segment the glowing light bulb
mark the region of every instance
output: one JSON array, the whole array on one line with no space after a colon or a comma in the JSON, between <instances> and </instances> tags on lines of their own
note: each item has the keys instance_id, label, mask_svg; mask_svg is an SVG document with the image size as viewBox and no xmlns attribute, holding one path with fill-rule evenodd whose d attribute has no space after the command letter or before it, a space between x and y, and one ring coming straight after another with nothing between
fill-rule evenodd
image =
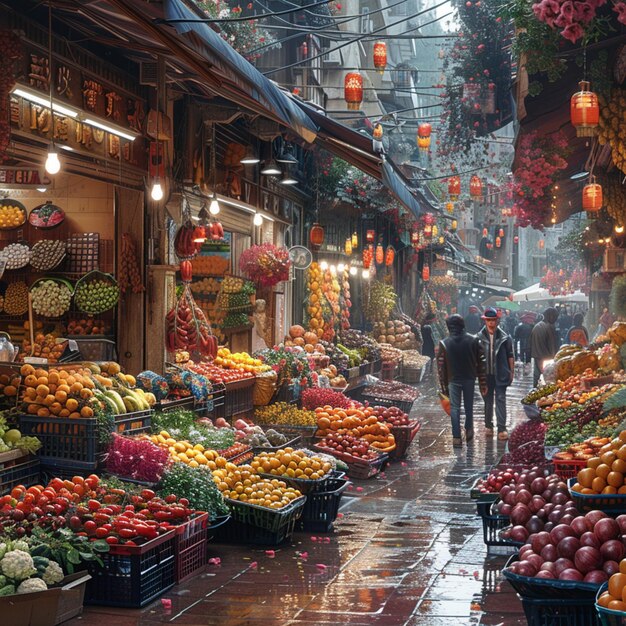
<instances>
[{"instance_id":1,"label":"glowing light bulb","mask_svg":"<svg viewBox=\"0 0 626 626\"><path fill-rule=\"evenodd\" d=\"M261 226L263 223L263 217L260 213L256 213L254 216L253 221L254 225L257 226Z\"/></svg>"},{"instance_id":2,"label":"glowing light bulb","mask_svg":"<svg viewBox=\"0 0 626 626\"><path fill-rule=\"evenodd\" d=\"M370 278L370 274L369 270L365 269L362 271L362 275L363 279L368 279Z\"/></svg>"},{"instance_id":3,"label":"glowing light bulb","mask_svg":"<svg viewBox=\"0 0 626 626\"><path fill-rule=\"evenodd\" d=\"M161 185L158 181L153 184L151 191L151 197L153 200L158 201L162 200L164 196L164 193Z\"/></svg>"},{"instance_id":4,"label":"glowing light bulb","mask_svg":"<svg viewBox=\"0 0 626 626\"><path fill-rule=\"evenodd\" d=\"M61 168L61 164L59 158L58 152L52 147L48 153L47 158L45 164L45 171L49 174L53 175L58 173Z\"/></svg>"},{"instance_id":5,"label":"glowing light bulb","mask_svg":"<svg viewBox=\"0 0 626 626\"><path fill-rule=\"evenodd\" d=\"M216 195L214 194L211 200L209 208L209 213L214 216L219 214L220 210L220 208Z\"/></svg>"},{"instance_id":6,"label":"glowing light bulb","mask_svg":"<svg viewBox=\"0 0 626 626\"><path fill-rule=\"evenodd\" d=\"M325 261L321 261L320 264L320 268L322 271L326 271L328 268L328 263Z\"/></svg>"},{"instance_id":7,"label":"glowing light bulb","mask_svg":"<svg viewBox=\"0 0 626 626\"><path fill-rule=\"evenodd\" d=\"M345 268L345 264L341 263L340 262L337 266L337 271L341 273L344 272Z\"/></svg>"},{"instance_id":8,"label":"glowing light bulb","mask_svg":"<svg viewBox=\"0 0 626 626\"><path fill-rule=\"evenodd\" d=\"M623 225L616 225L614 229L616 233L621 234L625 231L623 230L625 230Z\"/></svg>"},{"instance_id":9,"label":"glowing light bulb","mask_svg":"<svg viewBox=\"0 0 626 626\"><path fill-rule=\"evenodd\" d=\"M337 270L337 269L335 265L330 265L330 267L329 267L331 275L336 276Z\"/></svg>"},{"instance_id":10,"label":"glowing light bulb","mask_svg":"<svg viewBox=\"0 0 626 626\"><path fill-rule=\"evenodd\" d=\"M349 272L351 276L356 276L358 272L357 267L353 266L351 266Z\"/></svg>"}]
</instances>

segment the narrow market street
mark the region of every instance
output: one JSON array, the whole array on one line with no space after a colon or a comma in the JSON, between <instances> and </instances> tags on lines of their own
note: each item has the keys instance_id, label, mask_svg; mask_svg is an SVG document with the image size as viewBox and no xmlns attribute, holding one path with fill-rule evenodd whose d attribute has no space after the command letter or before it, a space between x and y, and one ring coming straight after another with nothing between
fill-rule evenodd
<instances>
[{"instance_id":1,"label":"narrow market street","mask_svg":"<svg viewBox=\"0 0 626 626\"><path fill-rule=\"evenodd\" d=\"M327 624L398 626L491 625L516 626L526 624L520 601L509 585L498 576L508 557L488 556L475 503L469 499L470 485L503 455L506 443L493 438L485 439L482 424L482 403L477 399L476 435L474 441L460 449L452 449L448 417L442 411L431 386L424 382L419 387L424 396L414 404L413 415L421 417L423 426L405 461L392 463L381 476L365 481L355 480L343 499L335 531L327 535L297 532L291 541L273 550L242 545L210 544L210 556L213 560L204 573L164 594L165 602L157 600L140 611L86 606L83 616L67 623L71 626L88 625L145 626L168 623L190 626L217 626ZM509 428L524 417L519 400L531 387L531 375L518 376L508 393Z\"/></svg>"}]
</instances>

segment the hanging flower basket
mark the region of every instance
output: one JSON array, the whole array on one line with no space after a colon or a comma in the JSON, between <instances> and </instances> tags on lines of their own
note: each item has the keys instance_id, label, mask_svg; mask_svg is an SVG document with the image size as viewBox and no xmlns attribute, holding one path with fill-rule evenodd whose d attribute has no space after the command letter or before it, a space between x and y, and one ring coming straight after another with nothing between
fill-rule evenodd
<instances>
[{"instance_id":1,"label":"hanging flower basket","mask_svg":"<svg viewBox=\"0 0 626 626\"><path fill-rule=\"evenodd\" d=\"M289 253L287 249L283 247L278 247L269 243L260 245L256 245L246 250L241 254L239 264L241 272L260 287L272 287L280 282L285 281L289 279L289 271L291 263L289 257Z\"/></svg>"}]
</instances>

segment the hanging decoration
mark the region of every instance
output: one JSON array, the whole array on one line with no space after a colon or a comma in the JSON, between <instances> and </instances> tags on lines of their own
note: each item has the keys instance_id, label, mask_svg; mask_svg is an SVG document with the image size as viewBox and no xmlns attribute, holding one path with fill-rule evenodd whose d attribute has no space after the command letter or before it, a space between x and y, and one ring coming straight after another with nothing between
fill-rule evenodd
<instances>
[{"instance_id":1,"label":"hanging decoration","mask_svg":"<svg viewBox=\"0 0 626 626\"><path fill-rule=\"evenodd\" d=\"M351 240L352 248L354 249L358 248L358 236L356 231L352 233Z\"/></svg>"},{"instance_id":2,"label":"hanging decoration","mask_svg":"<svg viewBox=\"0 0 626 626\"><path fill-rule=\"evenodd\" d=\"M345 76L344 85L344 98L347 104L348 110L359 110L363 97L363 79L361 74L357 72L350 72Z\"/></svg>"},{"instance_id":3,"label":"hanging decoration","mask_svg":"<svg viewBox=\"0 0 626 626\"><path fill-rule=\"evenodd\" d=\"M388 245L385 254L385 265L388 267L392 266L394 262L395 258L395 252L394 248L390 245Z\"/></svg>"},{"instance_id":4,"label":"hanging decoration","mask_svg":"<svg viewBox=\"0 0 626 626\"><path fill-rule=\"evenodd\" d=\"M417 145L420 150L426 151L430 148L431 142L431 125L427 123L419 124L417 136Z\"/></svg>"},{"instance_id":5,"label":"hanging decoration","mask_svg":"<svg viewBox=\"0 0 626 626\"><path fill-rule=\"evenodd\" d=\"M447 212L449 213L453 213L454 209L454 205L452 202L448 202L445 207Z\"/></svg>"},{"instance_id":6,"label":"hanging decoration","mask_svg":"<svg viewBox=\"0 0 626 626\"><path fill-rule=\"evenodd\" d=\"M376 236L376 231L372 229L368 229L366 232L366 241L369 245L370 244L374 243Z\"/></svg>"},{"instance_id":7,"label":"hanging decoration","mask_svg":"<svg viewBox=\"0 0 626 626\"><path fill-rule=\"evenodd\" d=\"M579 81L580 91L576 93L571 97L570 104L570 111L571 123L576 129L576 133L578 137L590 137L596 135L596 129L599 123L599 118L600 112L598 98L596 94L589 90L591 84L587 81Z\"/></svg>"},{"instance_id":8,"label":"hanging decoration","mask_svg":"<svg viewBox=\"0 0 626 626\"><path fill-rule=\"evenodd\" d=\"M439 307L447 307L458 301L458 291L459 281L452 276L444 275L438 275L431 278L428 289L431 296L435 301Z\"/></svg>"},{"instance_id":9,"label":"hanging decoration","mask_svg":"<svg viewBox=\"0 0 626 626\"><path fill-rule=\"evenodd\" d=\"M374 66L378 72L382 75L384 71L387 64L387 46L385 42L379 41L374 44L373 51L373 58Z\"/></svg>"},{"instance_id":10,"label":"hanging decoration","mask_svg":"<svg viewBox=\"0 0 626 626\"><path fill-rule=\"evenodd\" d=\"M382 125L379 123L377 123L374 128L373 133L373 138L378 141L381 141L383 137L384 131Z\"/></svg>"},{"instance_id":11,"label":"hanging decoration","mask_svg":"<svg viewBox=\"0 0 626 626\"><path fill-rule=\"evenodd\" d=\"M513 242L516 246L519 242L519 236L515 235L513 239Z\"/></svg>"},{"instance_id":12,"label":"hanging decoration","mask_svg":"<svg viewBox=\"0 0 626 626\"><path fill-rule=\"evenodd\" d=\"M352 241L350 237L348 237L345 242L344 250L346 255L350 256L352 254L353 250Z\"/></svg>"},{"instance_id":13,"label":"hanging decoration","mask_svg":"<svg viewBox=\"0 0 626 626\"><path fill-rule=\"evenodd\" d=\"M591 178L592 182L584 186L582 193L582 206L583 210L594 213L600 210L603 204L603 193L602 186L595 182L595 176Z\"/></svg>"},{"instance_id":14,"label":"hanging decoration","mask_svg":"<svg viewBox=\"0 0 626 626\"><path fill-rule=\"evenodd\" d=\"M364 248L362 253L363 267L366 270L370 268L374 255L374 251L373 246L374 245L370 244Z\"/></svg>"},{"instance_id":15,"label":"hanging decoration","mask_svg":"<svg viewBox=\"0 0 626 626\"><path fill-rule=\"evenodd\" d=\"M475 199L482 197L483 193L483 187L481 179L477 176L473 175L470 180L470 196Z\"/></svg>"},{"instance_id":16,"label":"hanging decoration","mask_svg":"<svg viewBox=\"0 0 626 626\"><path fill-rule=\"evenodd\" d=\"M439 230L437 225L435 223L432 227L432 237L437 237L438 233L439 235Z\"/></svg>"},{"instance_id":17,"label":"hanging decoration","mask_svg":"<svg viewBox=\"0 0 626 626\"><path fill-rule=\"evenodd\" d=\"M495 240L495 244L496 248L500 248L502 243L501 237L499 236L497 236Z\"/></svg>"},{"instance_id":18,"label":"hanging decoration","mask_svg":"<svg viewBox=\"0 0 626 626\"><path fill-rule=\"evenodd\" d=\"M422 280L425 282L429 281L430 277L430 269L429 265L425 264L424 265L422 271Z\"/></svg>"},{"instance_id":19,"label":"hanging decoration","mask_svg":"<svg viewBox=\"0 0 626 626\"><path fill-rule=\"evenodd\" d=\"M324 241L324 229L319 223L315 222L312 226L310 232L310 242L311 246L314 250L318 250L322 245Z\"/></svg>"},{"instance_id":20,"label":"hanging decoration","mask_svg":"<svg viewBox=\"0 0 626 626\"><path fill-rule=\"evenodd\" d=\"M451 223L451 231L454 232L456 231L458 227L458 223L456 219L453 219Z\"/></svg>"},{"instance_id":21,"label":"hanging decoration","mask_svg":"<svg viewBox=\"0 0 626 626\"><path fill-rule=\"evenodd\" d=\"M385 258L385 254L384 249L382 243L379 242L376 247L375 257L377 266L378 265L382 265L384 262Z\"/></svg>"},{"instance_id":22,"label":"hanging decoration","mask_svg":"<svg viewBox=\"0 0 626 626\"><path fill-rule=\"evenodd\" d=\"M426 238L430 238L432 235L433 230L433 226L432 225L427 223L428 224L425 224L423 229L423 233Z\"/></svg>"},{"instance_id":23,"label":"hanging decoration","mask_svg":"<svg viewBox=\"0 0 626 626\"><path fill-rule=\"evenodd\" d=\"M461 182L459 176L454 176L448 179L448 193L451 201L457 200L461 192Z\"/></svg>"},{"instance_id":24,"label":"hanging decoration","mask_svg":"<svg viewBox=\"0 0 626 626\"><path fill-rule=\"evenodd\" d=\"M419 231L415 229L411 231L410 237L411 241L411 245L415 248L419 247L420 240L419 239Z\"/></svg>"},{"instance_id":25,"label":"hanging decoration","mask_svg":"<svg viewBox=\"0 0 626 626\"><path fill-rule=\"evenodd\" d=\"M485 226L485 228L483 228L482 235L483 237L487 237L488 235L488 230Z\"/></svg>"},{"instance_id":26,"label":"hanging decoration","mask_svg":"<svg viewBox=\"0 0 626 626\"><path fill-rule=\"evenodd\" d=\"M500 228L498 233L499 237L503 238L505 235L504 229L502 228Z\"/></svg>"},{"instance_id":27,"label":"hanging decoration","mask_svg":"<svg viewBox=\"0 0 626 626\"><path fill-rule=\"evenodd\" d=\"M540 239L538 243L539 249L541 249L543 250L545 246L545 242L544 239Z\"/></svg>"}]
</instances>

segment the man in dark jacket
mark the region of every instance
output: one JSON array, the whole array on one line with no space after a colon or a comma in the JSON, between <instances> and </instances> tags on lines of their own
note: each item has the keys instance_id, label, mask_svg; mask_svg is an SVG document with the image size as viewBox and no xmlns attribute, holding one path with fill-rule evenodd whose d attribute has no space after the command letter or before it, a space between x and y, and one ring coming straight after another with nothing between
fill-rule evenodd
<instances>
[{"instance_id":1,"label":"man in dark jacket","mask_svg":"<svg viewBox=\"0 0 626 626\"><path fill-rule=\"evenodd\" d=\"M452 425L453 443L454 448L462 446L460 422L461 400L462 396L465 410L465 429L466 441L470 441L473 437L473 405L475 382L478 377L480 392L484 396L487 391L485 372L485 357L480 344L476 337L466 332L464 319L459 315L454 314L447 318L446 322L450 336L439 342L438 361L439 378L442 392L450 398L450 412Z\"/></svg>"},{"instance_id":2,"label":"man in dark jacket","mask_svg":"<svg viewBox=\"0 0 626 626\"><path fill-rule=\"evenodd\" d=\"M493 436L494 395L495 397L495 409L498 433L498 439L503 440L509 439L506 427L507 416L506 409L506 389L513 382L514 374L514 357L512 341L509 335L499 326L499 319L497 311L492 308L487 308L484 312L482 318L486 324L477 335L486 357L487 387L487 393L484 397L485 405L485 423L487 436Z\"/></svg>"},{"instance_id":3,"label":"man in dark jacket","mask_svg":"<svg viewBox=\"0 0 626 626\"><path fill-rule=\"evenodd\" d=\"M465 324L465 328L468 333L475 334L480 331L481 325L478 306L471 305L469 309L468 315L464 318Z\"/></svg>"},{"instance_id":4,"label":"man in dark jacket","mask_svg":"<svg viewBox=\"0 0 626 626\"><path fill-rule=\"evenodd\" d=\"M557 330L555 325L558 315L557 309L549 306L544 312L542 321L538 322L534 327L531 334L531 355L534 361L533 376L533 385L536 387L543 370L543 362L552 359L556 353L560 344Z\"/></svg>"},{"instance_id":5,"label":"man in dark jacket","mask_svg":"<svg viewBox=\"0 0 626 626\"><path fill-rule=\"evenodd\" d=\"M514 342L517 348L516 352L517 352L518 359L523 365L523 374L526 375L530 370L527 371L527 366L530 366L531 360L531 356L530 339L533 327L529 317L522 316L520 323L516 327L514 333Z\"/></svg>"}]
</instances>

